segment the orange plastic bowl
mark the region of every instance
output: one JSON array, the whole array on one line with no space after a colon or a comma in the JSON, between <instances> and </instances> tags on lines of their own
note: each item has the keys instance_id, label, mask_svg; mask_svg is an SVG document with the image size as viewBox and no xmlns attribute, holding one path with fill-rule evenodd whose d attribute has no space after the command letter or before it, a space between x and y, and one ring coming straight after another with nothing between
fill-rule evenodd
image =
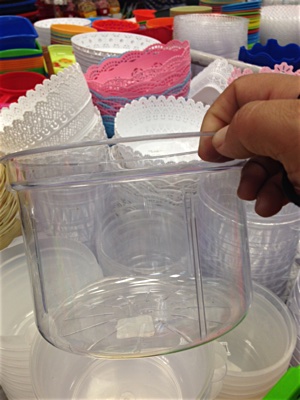
<instances>
[{"instance_id":1,"label":"orange plastic bowl","mask_svg":"<svg viewBox=\"0 0 300 400\"><path fill-rule=\"evenodd\" d=\"M149 28L168 27L169 27L173 28L174 18L175 17L163 17L159 18L156 18L146 21L146 27Z\"/></svg>"},{"instance_id":2,"label":"orange plastic bowl","mask_svg":"<svg viewBox=\"0 0 300 400\"><path fill-rule=\"evenodd\" d=\"M156 10L150 9L137 9L133 11L133 14L136 20L137 23L146 21L150 19L154 19L155 17Z\"/></svg>"},{"instance_id":3,"label":"orange plastic bowl","mask_svg":"<svg viewBox=\"0 0 300 400\"><path fill-rule=\"evenodd\" d=\"M98 31L106 31L119 32L136 33L139 29L139 24L131 21L121 20L116 20L113 19L109 20L95 20L92 25L92 27L96 29Z\"/></svg>"}]
</instances>

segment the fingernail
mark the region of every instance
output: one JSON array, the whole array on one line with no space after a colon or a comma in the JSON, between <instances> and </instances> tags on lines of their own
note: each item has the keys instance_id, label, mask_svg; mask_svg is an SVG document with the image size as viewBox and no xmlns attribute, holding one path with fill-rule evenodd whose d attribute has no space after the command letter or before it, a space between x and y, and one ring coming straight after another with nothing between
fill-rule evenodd
<instances>
[{"instance_id":1,"label":"fingernail","mask_svg":"<svg viewBox=\"0 0 300 400\"><path fill-rule=\"evenodd\" d=\"M212 142L213 146L217 149L221 147L224 143L226 137L227 129L228 131L228 126L226 126L217 131L213 137Z\"/></svg>"}]
</instances>

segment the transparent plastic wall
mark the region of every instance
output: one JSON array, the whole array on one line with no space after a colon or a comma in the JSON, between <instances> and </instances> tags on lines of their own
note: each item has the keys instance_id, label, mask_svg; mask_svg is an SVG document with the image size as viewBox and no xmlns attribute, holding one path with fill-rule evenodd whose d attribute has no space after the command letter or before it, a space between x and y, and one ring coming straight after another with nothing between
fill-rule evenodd
<instances>
[{"instance_id":1,"label":"transparent plastic wall","mask_svg":"<svg viewBox=\"0 0 300 400\"><path fill-rule=\"evenodd\" d=\"M128 141L109 140L88 145L43 149L6 156L3 160L6 164L11 186L17 192L20 204L23 232L34 297L36 322L41 334L55 346L70 352L108 358L130 358L165 354L191 348L215 339L235 327L245 317L251 301L251 284L245 213L242 202L235 195L241 167L203 163L195 153L174 152L172 145L163 155L141 158L138 152L128 150ZM152 142L162 143L158 135ZM134 138L145 143L147 138Z\"/></svg>"}]
</instances>

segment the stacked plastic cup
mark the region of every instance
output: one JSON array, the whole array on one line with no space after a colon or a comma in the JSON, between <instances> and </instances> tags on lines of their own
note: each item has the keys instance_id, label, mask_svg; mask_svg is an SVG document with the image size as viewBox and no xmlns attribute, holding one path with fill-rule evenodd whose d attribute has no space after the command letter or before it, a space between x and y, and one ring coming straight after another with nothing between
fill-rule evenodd
<instances>
[{"instance_id":1,"label":"stacked plastic cup","mask_svg":"<svg viewBox=\"0 0 300 400\"><path fill-rule=\"evenodd\" d=\"M267 219L259 216L254 212L254 202L246 202L248 235L249 237L249 246L251 266L251 271L253 280L269 289L278 296L283 298L290 280L291 269L296 255L300 232L300 209L296 206L292 204L288 204L277 214Z\"/></svg>"},{"instance_id":2,"label":"stacked plastic cup","mask_svg":"<svg viewBox=\"0 0 300 400\"><path fill-rule=\"evenodd\" d=\"M239 47L247 45L248 31L248 21L246 18L216 14L188 14L184 15L179 15L174 17L173 38L179 40L189 40L191 49L196 50L231 59L238 59Z\"/></svg>"}]
</instances>

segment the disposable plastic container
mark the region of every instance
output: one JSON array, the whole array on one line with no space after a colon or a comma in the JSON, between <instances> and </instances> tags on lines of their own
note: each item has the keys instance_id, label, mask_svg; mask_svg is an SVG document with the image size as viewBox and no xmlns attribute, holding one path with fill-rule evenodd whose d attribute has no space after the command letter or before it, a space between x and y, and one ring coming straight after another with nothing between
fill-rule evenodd
<instances>
[{"instance_id":1,"label":"disposable plastic container","mask_svg":"<svg viewBox=\"0 0 300 400\"><path fill-rule=\"evenodd\" d=\"M241 168L206 164L186 153L176 153L172 147L173 139L186 141L187 136L164 135L171 145L158 157L152 156L151 162L147 159L127 160L112 153L115 143L124 143L125 139L112 139L88 145L84 144L32 150L9 155L1 160L6 164L11 187L18 192L28 260L32 280L37 326L44 337L55 346L70 352L106 358L131 358L160 355L189 349L210 341L231 330L245 317L251 301L251 284L244 204L235 195ZM50 299L56 289L55 282L47 277L50 265L43 251L44 238L59 243L64 238L84 243L94 254L99 265L99 275L94 276L95 264L88 262L81 268L74 259L74 279L83 284L79 286L70 284L70 265L54 245L51 275L59 274L59 285L66 288L65 296L55 296L55 303ZM210 249L220 244L222 236L211 238L208 247L202 235L208 227L222 223L227 226L223 238L229 246L220 247L217 260ZM159 146L162 135L148 137L126 138L127 141L154 141ZM107 148L107 144L111 145L106 159L99 157L101 147ZM209 204L217 204L221 207L218 212L208 212ZM80 224L74 224L78 213L87 218ZM213 183L216 176L220 177L217 196ZM51 209L51 219L45 216ZM180 241L175 237L180 231ZM77 203L83 197L84 203Z\"/></svg>"},{"instance_id":2,"label":"disposable plastic container","mask_svg":"<svg viewBox=\"0 0 300 400\"><path fill-rule=\"evenodd\" d=\"M255 283L253 289L254 292L252 305L248 314L242 323L235 329L231 332L225 335L219 340L224 346L228 355L227 372L220 396L221 399L243 399L252 400L263 397L276 383L285 373L288 368L291 357L296 344L296 329L295 322L286 305L275 295L267 289Z\"/></svg>"},{"instance_id":3,"label":"disposable plastic container","mask_svg":"<svg viewBox=\"0 0 300 400\"><path fill-rule=\"evenodd\" d=\"M30 368L33 379L33 388L38 399L69 399L78 400L83 399L98 400L110 398L132 398L149 400L156 399L167 399L171 400L178 399L191 400L196 398L203 399L216 375L215 369L219 374L226 361L226 353L224 359L221 359L221 366L216 364L216 352L220 350L215 343L171 355L129 360L96 360L88 357L69 354L53 347L40 336L36 337L31 350L31 363Z\"/></svg>"}]
</instances>

